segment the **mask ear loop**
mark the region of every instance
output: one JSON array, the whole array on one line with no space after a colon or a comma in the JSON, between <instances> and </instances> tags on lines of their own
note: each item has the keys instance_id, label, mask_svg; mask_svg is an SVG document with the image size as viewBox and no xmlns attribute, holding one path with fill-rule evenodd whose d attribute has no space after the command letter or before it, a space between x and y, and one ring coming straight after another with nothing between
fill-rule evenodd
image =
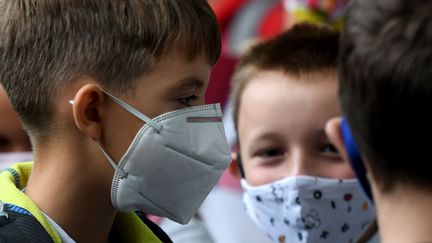
<instances>
[{"instance_id":1,"label":"mask ear loop","mask_svg":"<svg viewBox=\"0 0 432 243\"><path fill-rule=\"evenodd\" d=\"M341 130L343 139L351 165L363 189L367 196L373 204L373 197L370 185L366 176L366 169L364 165L363 161L353 136L350 128L348 122L344 116L341 123Z\"/></svg>"},{"instance_id":2,"label":"mask ear loop","mask_svg":"<svg viewBox=\"0 0 432 243\"><path fill-rule=\"evenodd\" d=\"M121 174L121 178L124 179L128 177L128 173L126 172L117 165L105 151L100 145L99 143L96 143L99 148L107 159L114 169L120 173ZM73 100L69 100L68 103L72 105L74 104L74 102Z\"/></svg>"},{"instance_id":3,"label":"mask ear loop","mask_svg":"<svg viewBox=\"0 0 432 243\"><path fill-rule=\"evenodd\" d=\"M357 243L365 243L369 242L372 238L374 236L378 233L378 224L376 218L368 227L364 233L362 235L356 242Z\"/></svg>"},{"instance_id":4,"label":"mask ear loop","mask_svg":"<svg viewBox=\"0 0 432 243\"><path fill-rule=\"evenodd\" d=\"M110 164L111 164L113 168L121 174L121 178L124 179L128 178L128 173L126 172L117 165L105 151L98 143L97 144L99 148L107 159Z\"/></svg>"},{"instance_id":5,"label":"mask ear loop","mask_svg":"<svg viewBox=\"0 0 432 243\"><path fill-rule=\"evenodd\" d=\"M245 174L242 162L242 159L240 153L240 145L238 137L237 138L237 148L238 146L237 158L236 163L239 170L240 175L242 179L245 179Z\"/></svg>"},{"instance_id":6,"label":"mask ear loop","mask_svg":"<svg viewBox=\"0 0 432 243\"><path fill-rule=\"evenodd\" d=\"M121 100L107 92L103 90L101 91L104 93L114 100L115 102L141 120L148 124L155 129L158 133L162 130L162 125L149 118L137 110L133 107ZM126 172L118 166L98 143L97 144L99 148L112 166L113 168L121 174L121 178L124 179L128 177L128 173ZM72 105L74 104L74 100L69 100L68 102Z\"/></svg>"},{"instance_id":7,"label":"mask ear loop","mask_svg":"<svg viewBox=\"0 0 432 243\"><path fill-rule=\"evenodd\" d=\"M244 170L242 163L242 161L241 156L239 151L237 154L237 167L238 167L241 178L245 179L245 175Z\"/></svg>"},{"instance_id":8,"label":"mask ear loop","mask_svg":"<svg viewBox=\"0 0 432 243\"><path fill-rule=\"evenodd\" d=\"M103 90L101 91L103 92L111 98L119 105L131 113L139 119L143 121L152 127L157 130L158 134L161 131L162 127L162 125L158 123L146 116L142 113L133 107L121 100L107 92Z\"/></svg>"},{"instance_id":9,"label":"mask ear loop","mask_svg":"<svg viewBox=\"0 0 432 243\"><path fill-rule=\"evenodd\" d=\"M344 116L341 126L344 142L347 149L348 154L351 164L355 171L364 191L369 198L373 203L373 199L371 191L370 186L365 175L366 173L360 154L355 143L352 135L351 130L345 117ZM376 218L368 227L366 230L356 242L357 243L366 243L370 241L374 235L376 235L378 231L378 224Z\"/></svg>"}]
</instances>

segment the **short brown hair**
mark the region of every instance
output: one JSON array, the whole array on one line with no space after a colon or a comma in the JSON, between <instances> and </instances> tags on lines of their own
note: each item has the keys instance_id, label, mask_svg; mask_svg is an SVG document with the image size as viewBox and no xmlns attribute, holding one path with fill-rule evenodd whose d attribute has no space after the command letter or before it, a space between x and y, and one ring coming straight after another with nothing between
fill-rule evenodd
<instances>
[{"instance_id":1,"label":"short brown hair","mask_svg":"<svg viewBox=\"0 0 432 243\"><path fill-rule=\"evenodd\" d=\"M81 76L88 76L94 78L106 89L118 94L133 90L136 80L151 69L162 53L171 48L174 44L184 50L186 59L191 60L202 53L206 55L211 65L216 61L220 52L220 34L216 19L206 0L50 0L0 0L0 82L5 87L14 108L18 113L31 135L47 133L52 123L53 99L66 84Z\"/></svg>"},{"instance_id":2,"label":"short brown hair","mask_svg":"<svg viewBox=\"0 0 432 243\"><path fill-rule=\"evenodd\" d=\"M268 71L280 71L290 75L299 76L310 73L322 71L334 71L336 74L337 66L338 44L339 33L327 27L309 24L298 24L291 29L281 34L275 38L252 47L241 59L233 76L231 97L234 105L234 122L237 130L238 116L242 94L250 80L259 72Z\"/></svg>"},{"instance_id":3,"label":"short brown hair","mask_svg":"<svg viewBox=\"0 0 432 243\"><path fill-rule=\"evenodd\" d=\"M341 83L339 93L343 112L346 116L360 150L368 160L370 171L383 193L392 192L399 184L406 184L431 191L432 181L432 165L430 156L432 131L432 116L429 114L432 106L432 12L432 1L376 0L374 1L353 1L346 19L346 27L342 35L341 43L339 76Z\"/></svg>"}]
</instances>

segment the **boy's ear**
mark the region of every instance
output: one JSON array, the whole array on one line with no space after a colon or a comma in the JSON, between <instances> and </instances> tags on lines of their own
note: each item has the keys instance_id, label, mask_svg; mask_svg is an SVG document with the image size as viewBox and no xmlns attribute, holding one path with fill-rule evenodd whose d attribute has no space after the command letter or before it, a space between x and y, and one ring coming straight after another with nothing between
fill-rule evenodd
<instances>
[{"instance_id":1,"label":"boy's ear","mask_svg":"<svg viewBox=\"0 0 432 243\"><path fill-rule=\"evenodd\" d=\"M237 162L238 156L238 152L232 152L231 155L231 162L229 166L229 172L234 176L237 178L241 179L241 175L238 166L238 160Z\"/></svg>"},{"instance_id":2,"label":"boy's ear","mask_svg":"<svg viewBox=\"0 0 432 243\"><path fill-rule=\"evenodd\" d=\"M348 162L347 150L346 150L341 131L341 126L342 118L340 117L334 117L336 118L332 118L326 123L325 130L326 134L332 144L334 145L344 161Z\"/></svg>"},{"instance_id":3,"label":"boy's ear","mask_svg":"<svg viewBox=\"0 0 432 243\"><path fill-rule=\"evenodd\" d=\"M87 84L79 89L75 96L73 101L71 101L73 113L73 116L75 124L79 130L88 136L93 140L96 141L100 140L102 129L101 121L102 105L105 96L101 89L97 85L91 84Z\"/></svg>"}]
</instances>

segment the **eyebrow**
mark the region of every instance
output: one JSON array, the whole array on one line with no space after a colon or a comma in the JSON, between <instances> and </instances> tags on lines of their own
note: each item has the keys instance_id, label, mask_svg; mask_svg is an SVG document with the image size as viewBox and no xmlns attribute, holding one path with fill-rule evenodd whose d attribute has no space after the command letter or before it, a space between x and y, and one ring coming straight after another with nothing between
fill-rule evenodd
<instances>
[{"instance_id":1,"label":"eyebrow","mask_svg":"<svg viewBox=\"0 0 432 243\"><path fill-rule=\"evenodd\" d=\"M310 138L319 139L321 141L331 142L330 141L330 140L327 135L324 129L315 129L317 130L313 130L312 137Z\"/></svg>"},{"instance_id":2,"label":"eyebrow","mask_svg":"<svg viewBox=\"0 0 432 243\"><path fill-rule=\"evenodd\" d=\"M174 90L182 90L193 87L200 88L204 85L204 82L198 78L194 77L186 77L182 79L181 79L178 81L176 83L172 88Z\"/></svg>"},{"instance_id":3,"label":"eyebrow","mask_svg":"<svg viewBox=\"0 0 432 243\"><path fill-rule=\"evenodd\" d=\"M281 142L283 139L279 133L275 132L268 132L260 134L252 139L255 141L266 142L270 141L274 141Z\"/></svg>"},{"instance_id":4,"label":"eyebrow","mask_svg":"<svg viewBox=\"0 0 432 243\"><path fill-rule=\"evenodd\" d=\"M255 139L266 140L271 140L279 137L279 134L272 132L268 132L260 134L259 135L255 137Z\"/></svg>"}]
</instances>

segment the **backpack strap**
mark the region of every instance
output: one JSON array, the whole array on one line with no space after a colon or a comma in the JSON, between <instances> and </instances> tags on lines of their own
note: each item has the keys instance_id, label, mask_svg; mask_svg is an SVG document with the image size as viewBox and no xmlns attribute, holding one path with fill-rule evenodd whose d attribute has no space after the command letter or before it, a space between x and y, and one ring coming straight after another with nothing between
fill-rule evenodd
<instances>
[{"instance_id":1,"label":"backpack strap","mask_svg":"<svg viewBox=\"0 0 432 243\"><path fill-rule=\"evenodd\" d=\"M30 243L28 242L37 243L53 243L53 240L40 223L26 210L21 208L14 205L6 204L0 201L0 243L7 243L11 242L15 243Z\"/></svg>"},{"instance_id":2,"label":"backpack strap","mask_svg":"<svg viewBox=\"0 0 432 243\"><path fill-rule=\"evenodd\" d=\"M146 217L145 213L144 213L140 211L136 211L135 213L159 239L164 243L173 243L169 236L157 225L150 220Z\"/></svg>"}]
</instances>

